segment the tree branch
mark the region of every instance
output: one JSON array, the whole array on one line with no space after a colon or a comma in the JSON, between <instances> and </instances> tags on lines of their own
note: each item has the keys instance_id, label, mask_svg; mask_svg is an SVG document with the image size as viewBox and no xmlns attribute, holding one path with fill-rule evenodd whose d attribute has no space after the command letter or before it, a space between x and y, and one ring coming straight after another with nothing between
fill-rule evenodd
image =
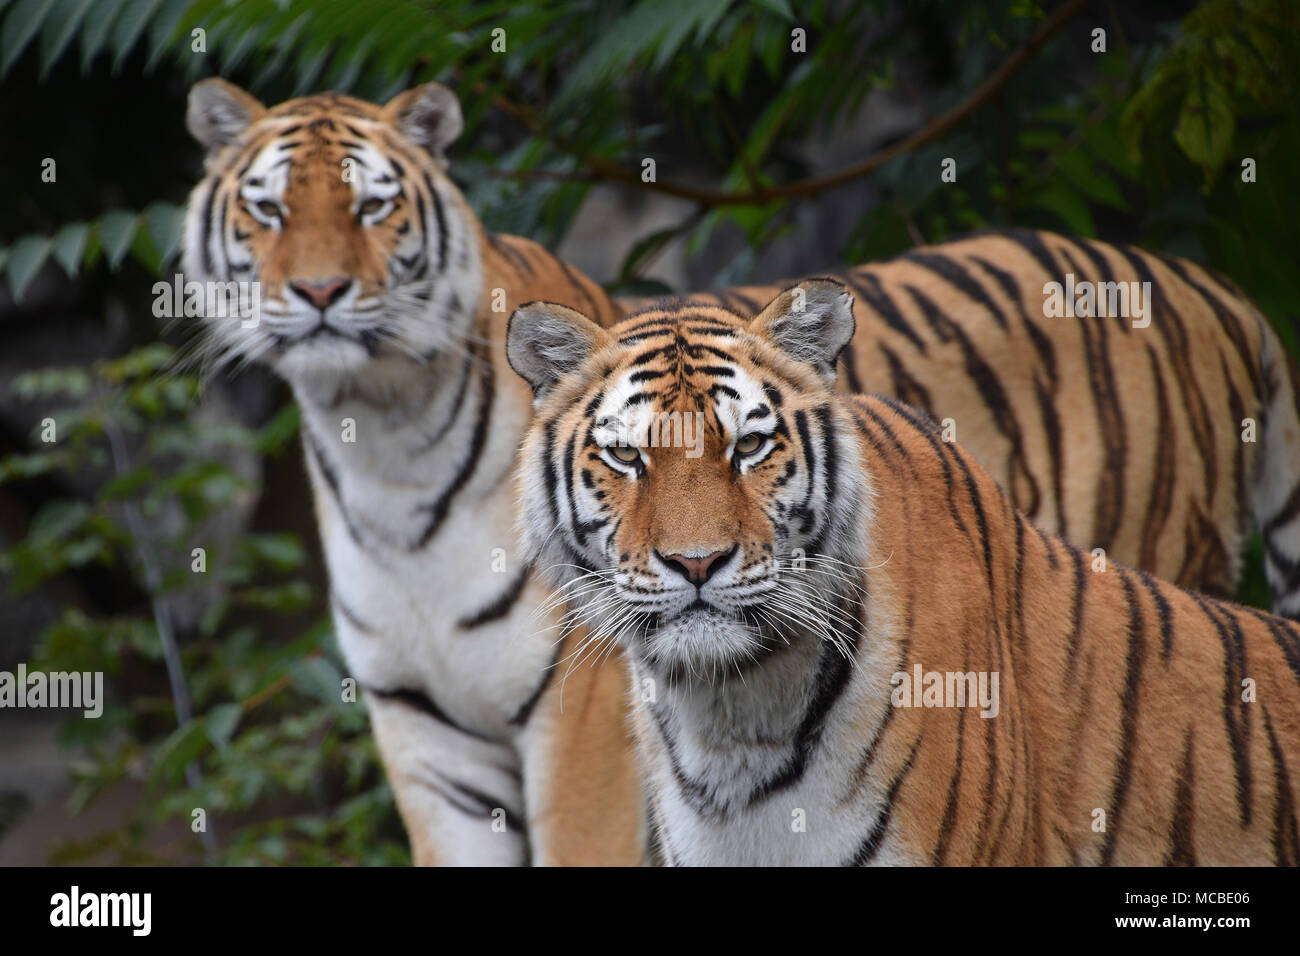
<instances>
[{"instance_id":1,"label":"tree branch","mask_svg":"<svg viewBox=\"0 0 1300 956\"><path fill-rule=\"evenodd\" d=\"M692 201L708 207L761 203L775 199L813 196L868 175L898 156L915 150L941 137L994 96L1040 47L1091 0L1065 0L1000 66L958 104L928 122L914 133L858 162L831 173L791 183L733 192L696 187L675 181L644 182L638 169L630 169L591 154L548 134L536 113L499 95L493 97L494 105L523 122L534 134L550 140L563 150L577 157L588 167L586 172L571 174L519 170L514 172L498 171L494 174L516 178L547 178L578 182L596 179L624 184Z\"/></svg>"}]
</instances>

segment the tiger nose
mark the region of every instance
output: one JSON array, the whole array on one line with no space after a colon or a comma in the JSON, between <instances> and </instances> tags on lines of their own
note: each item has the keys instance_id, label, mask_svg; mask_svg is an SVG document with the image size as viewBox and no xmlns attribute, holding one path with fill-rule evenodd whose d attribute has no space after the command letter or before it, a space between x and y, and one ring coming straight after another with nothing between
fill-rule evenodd
<instances>
[{"instance_id":1,"label":"tiger nose","mask_svg":"<svg viewBox=\"0 0 1300 956\"><path fill-rule=\"evenodd\" d=\"M327 279L310 281L302 280L289 281L289 287L293 292L317 308L323 311L343 296L352 285L352 279L345 277L335 277Z\"/></svg>"},{"instance_id":2,"label":"tiger nose","mask_svg":"<svg viewBox=\"0 0 1300 956\"><path fill-rule=\"evenodd\" d=\"M715 571L725 563L725 559L730 557L737 549L733 548L725 551L720 550L700 557L687 555L682 553L658 554L661 560L698 587L707 582Z\"/></svg>"}]
</instances>

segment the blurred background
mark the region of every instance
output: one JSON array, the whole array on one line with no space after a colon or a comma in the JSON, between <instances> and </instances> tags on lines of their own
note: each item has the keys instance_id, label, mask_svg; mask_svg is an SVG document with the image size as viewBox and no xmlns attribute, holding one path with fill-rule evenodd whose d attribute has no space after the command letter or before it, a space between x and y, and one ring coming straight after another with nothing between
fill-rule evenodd
<instances>
[{"instance_id":1,"label":"blurred background","mask_svg":"<svg viewBox=\"0 0 1300 956\"><path fill-rule=\"evenodd\" d=\"M152 284L175 273L184 200L201 173L201 152L184 131L185 97L194 80L220 74L269 103L329 88L380 101L415 83L438 78L461 96L467 122L450 170L489 229L536 238L618 294L647 294L784 278L869 260L984 228L1034 226L1177 253L1225 273L1253 297L1295 351L1300 305L1300 6L1293 0L751 0L603 0L543 4L433 0L0 0L0 428L0 669L104 671L108 701L98 721L55 710L0 710L0 863L406 863L405 840L360 709L338 702L342 666L329 626L321 561L288 392L260 369L200 382L173 364L188 330L163 328L152 312ZM1240 599L1267 606L1256 540ZM942 158L957 160L957 183L939 182ZM642 159L655 159L655 182L642 182ZM196 546L205 548L205 573L191 571ZM1254 159L1255 182L1243 181L1243 159ZM58 441L42 440L51 417Z\"/></svg>"}]
</instances>

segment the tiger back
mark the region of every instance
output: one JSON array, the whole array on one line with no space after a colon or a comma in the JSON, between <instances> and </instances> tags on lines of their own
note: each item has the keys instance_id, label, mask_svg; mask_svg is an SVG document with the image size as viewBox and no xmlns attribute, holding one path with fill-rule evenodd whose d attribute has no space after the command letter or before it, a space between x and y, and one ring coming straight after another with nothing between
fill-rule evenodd
<instances>
[{"instance_id":1,"label":"tiger back","mask_svg":"<svg viewBox=\"0 0 1300 956\"><path fill-rule=\"evenodd\" d=\"M626 649L635 671L631 694L659 833L670 861L685 864L945 864L1294 865L1300 861L1300 631L1287 620L1189 592L1118 564L1095 572L1089 555L1029 522L976 460L923 414L891 399L834 394L835 361L854 333L851 293L839 282L802 282L751 319L708 304L650 310L603 330L563 306L536 304L516 312L507 341L511 363L534 387L538 409L518 468L529 552L548 565L576 620L595 624L597 637ZM673 415L698 421L702 440L665 444L658 426Z\"/></svg>"}]
</instances>

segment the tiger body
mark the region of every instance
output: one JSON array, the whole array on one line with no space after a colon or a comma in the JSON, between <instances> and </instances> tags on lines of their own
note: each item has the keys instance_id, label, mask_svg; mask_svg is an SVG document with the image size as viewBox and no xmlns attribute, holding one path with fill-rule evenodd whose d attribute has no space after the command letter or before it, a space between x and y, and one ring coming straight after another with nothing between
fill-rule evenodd
<instances>
[{"instance_id":1,"label":"tiger body","mask_svg":"<svg viewBox=\"0 0 1300 956\"><path fill-rule=\"evenodd\" d=\"M618 667L552 680L565 645L556 645L541 609L546 593L513 547L514 503L508 476L529 414L528 389L505 367L505 324L523 289L614 316L602 290L527 240L486 234L442 169L442 149L460 127L454 99L440 86L419 87L382 107L331 94L291 101L268 111L234 87L209 80L191 96L191 128L210 149L207 174L190 199L184 267L190 279L259 281L262 289L262 314L251 329L232 319L208 322L207 346L219 357L265 361L289 382L301 411L303 443L329 575L334 627L351 675L364 690L373 726L417 864L637 864L645 850L643 808Z\"/></svg>"},{"instance_id":2,"label":"tiger body","mask_svg":"<svg viewBox=\"0 0 1300 956\"><path fill-rule=\"evenodd\" d=\"M1123 246L1027 230L1009 230L918 248L887 262L864 264L837 276L854 291L857 332L840 359L840 390L888 395L931 414L988 469L1027 517L1076 545L1189 588L1220 596L1234 595L1252 523L1262 529L1275 613L1300 617L1300 421L1294 364L1266 319L1240 292L1192 262ZM783 288L775 284L693 294L689 300L752 313ZM1055 282L1061 300L1046 292Z\"/></svg>"},{"instance_id":3,"label":"tiger body","mask_svg":"<svg viewBox=\"0 0 1300 956\"><path fill-rule=\"evenodd\" d=\"M1186 591L1115 563L1095 572L1092 556L1030 522L978 462L921 413L891 399L834 393L835 359L853 333L851 294L837 282L804 282L805 309L784 292L755 319L700 303L646 311L604 330L561 306L530 304L512 319L507 354L535 390L537 409L517 474L530 556L551 567L576 623L592 623L596 639L621 645L632 662L631 697L656 825L667 858L678 864L1117 864L1295 864L1300 862L1300 632L1290 621ZM901 696L919 667L925 673L998 676L993 697L972 707ZM654 417L700 412L703 454L644 441Z\"/></svg>"}]
</instances>

